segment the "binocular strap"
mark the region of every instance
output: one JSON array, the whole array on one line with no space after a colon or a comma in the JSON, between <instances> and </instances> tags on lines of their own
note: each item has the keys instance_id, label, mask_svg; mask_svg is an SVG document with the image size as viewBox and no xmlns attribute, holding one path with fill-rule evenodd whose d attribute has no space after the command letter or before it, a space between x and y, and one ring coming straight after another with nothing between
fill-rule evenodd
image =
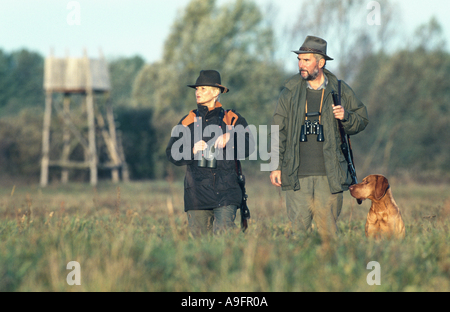
<instances>
[{"instance_id":1,"label":"binocular strap","mask_svg":"<svg viewBox=\"0 0 450 312\"><path fill-rule=\"evenodd\" d=\"M322 94L321 98L319 114L319 125L321 121L321 117L323 102L325 88L322 89ZM305 112L306 116L306 120L308 120L308 104L306 99Z\"/></svg>"}]
</instances>

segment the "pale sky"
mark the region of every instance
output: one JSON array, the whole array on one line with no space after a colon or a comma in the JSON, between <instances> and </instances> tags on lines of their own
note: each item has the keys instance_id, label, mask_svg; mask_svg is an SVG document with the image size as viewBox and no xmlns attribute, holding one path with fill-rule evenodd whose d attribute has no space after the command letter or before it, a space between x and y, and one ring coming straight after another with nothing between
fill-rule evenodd
<instances>
[{"instance_id":1,"label":"pale sky","mask_svg":"<svg viewBox=\"0 0 450 312\"><path fill-rule=\"evenodd\" d=\"M80 25L69 25L67 19L75 7L68 7L70 0L0 0L0 49L9 52L23 48L40 53L44 56L48 55L52 46L56 56L64 57L67 50L71 56L81 56L85 47L90 57L97 57L100 47L107 58L141 56L149 63L159 60L162 56L163 44L177 15L191 0L78 0L80 10L79 19ZM420 25L428 22L433 14L438 20L443 27L445 36L450 46L450 19L447 15L450 11L450 0L393 0L400 5L401 16L397 17L403 21L404 29L409 35ZM276 31L280 31L298 16L303 0L254 0L264 8L271 1L277 12ZM302 42L298 42L291 49L298 49ZM220 5L228 0L219 0Z\"/></svg>"}]
</instances>

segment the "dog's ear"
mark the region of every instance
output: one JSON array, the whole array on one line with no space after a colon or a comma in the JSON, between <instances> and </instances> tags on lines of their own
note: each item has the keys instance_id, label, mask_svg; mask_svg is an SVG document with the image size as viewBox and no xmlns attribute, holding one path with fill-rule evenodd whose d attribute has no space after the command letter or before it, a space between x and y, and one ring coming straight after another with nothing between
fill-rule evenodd
<instances>
[{"instance_id":1,"label":"dog's ear","mask_svg":"<svg viewBox=\"0 0 450 312\"><path fill-rule=\"evenodd\" d=\"M389 188L389 183L387 178L381 175L380 174L377 178L375 188L375 198L376 200L380 200L386 193Z\"/></svg>"}]
</instances>

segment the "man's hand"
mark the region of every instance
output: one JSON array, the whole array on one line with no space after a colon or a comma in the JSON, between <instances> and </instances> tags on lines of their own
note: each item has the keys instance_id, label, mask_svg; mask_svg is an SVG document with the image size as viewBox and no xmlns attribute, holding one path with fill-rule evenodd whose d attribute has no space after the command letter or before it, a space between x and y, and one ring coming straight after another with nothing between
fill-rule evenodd
<instances>
[{"instance_id":1,"label":"man's hand","mask_svg":"<svg viewBox=\"0 0 450 312\"><path fill-rule=\"evenodd\" d=\"M279 187L281 186L281 170L274 170L276 171L272 171L270 175L270 179L272 184Z\"/></svg>"},{"instance_id":2,"label":"man's hand","mask_svg":"<svg viewBox=\"0 0 450 312\"><path fill-rule=\"evenodd\" d=\"M334 106L336 105L332 105L333 109L333 113L335 118L341 120L343 120L345 116L345 112L344 108L340 105Z\"/></svg>"},{"instance_id":3,"label":"man's hand","mask_svg":"<svg viewBox=\"0 0 450 312\"><path fill-rule=\"evenodd\" d=\"M230 139L230 133L225 133L216 140L215 144L215 148L224 149L226 145Z\"/></svg>"},{"instance_id":4,"label":"man's hand","mask_svg":"<svg viewBox=\"0 0 450 312\"><path fill-rule=\"evenodd\" d=\"M201 150L205 150L207 147L208 146L206 142L202 140L194 144L193 151L194 156L197 152Z\"/></svg>"}]
</instances>

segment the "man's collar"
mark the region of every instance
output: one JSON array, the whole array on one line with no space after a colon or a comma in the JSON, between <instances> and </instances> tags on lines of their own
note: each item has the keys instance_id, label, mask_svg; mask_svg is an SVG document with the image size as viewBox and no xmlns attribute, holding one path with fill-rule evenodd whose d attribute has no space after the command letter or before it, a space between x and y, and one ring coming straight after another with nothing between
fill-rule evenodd
<instances>
[{"instance_id":1,"label":"man's collar","mask_svg":"<svg viewBox=\"0 0 450 312\"><path fill-rule=\"evenodd\" d=\"M324 75L324 79L323 83L315 90L321 90L325 88L326 88L326 87L328 83L328 79L326 75L324 73L323 77ZM307 81L307 88L314 90L310 85L309 81Z\"/></svg>"}]
</instances>

